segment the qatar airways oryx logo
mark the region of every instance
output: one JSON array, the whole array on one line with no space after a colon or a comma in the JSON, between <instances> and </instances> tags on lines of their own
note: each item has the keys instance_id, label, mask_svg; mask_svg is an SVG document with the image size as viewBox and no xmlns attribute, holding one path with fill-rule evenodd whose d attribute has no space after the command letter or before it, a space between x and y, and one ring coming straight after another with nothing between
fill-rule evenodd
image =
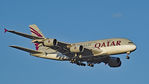
<instances>
[{"instance_id":1,"label":"qatar airways oryx logo","mask_svg":"<svg viewBox=\"0 0 149 84\"><path fill-rule=\"evenodd\" d=\"M95 44L95 48L106 47L113 46L117 46L121 45L121 41L110 41L112 42L108 41L106 42L100 42Z\"/></svg>"}]
</instances>

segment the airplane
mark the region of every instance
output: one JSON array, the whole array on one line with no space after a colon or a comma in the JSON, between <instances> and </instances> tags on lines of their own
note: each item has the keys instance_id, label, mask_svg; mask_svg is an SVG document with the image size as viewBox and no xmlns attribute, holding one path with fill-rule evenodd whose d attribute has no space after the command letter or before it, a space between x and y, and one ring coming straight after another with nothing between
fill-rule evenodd
<instances>
[{"instance_id":1,"label":"airplane","mask_svg":"<svg viewBox=\"0 0 149 84\"><path fill-rule=\"evenodd\" d=\"M116 38L100 40L90 41L86 42L72 43L67 43L56 40L58 39L50 38L46 38L35 24L31 24L33 25L29 25L30 30L31 34L27 34L10 30L4 29L5 32L8 32L21 36L31 39L32 41L35 45L36 50L34 50L17 46L13 45L9 46L13 48L14 48L27 52L31 55L36 57L48 59L60 61L68 61L73 64L75 64L81 66L85 66L94 67L94 64L104 63L109 65L109 67L120 67L121 65L121 61L119 57L112 57L112 55L124 54L125 53L127 54L126 59L127 59L131 58L129 56L130 53L136 50L136 45L131 41L125 38Z\"/></svg>"}]
</instances>

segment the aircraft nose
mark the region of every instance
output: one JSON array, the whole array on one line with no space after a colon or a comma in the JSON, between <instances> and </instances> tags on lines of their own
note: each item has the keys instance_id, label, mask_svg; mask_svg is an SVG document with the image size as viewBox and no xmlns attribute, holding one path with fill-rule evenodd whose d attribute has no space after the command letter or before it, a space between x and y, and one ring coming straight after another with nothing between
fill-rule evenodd
<instances>
[{"instance_id":1,"label":"aircraft nose","mask_svg":"<svg viewBox=\"0 0 149 84\"><path fill-rule=\"evenodd\" d=\"M131 44L132 51L134 51L138 48L137 47L134 43L132 46Z\"/></svg>"},{"instance_id":2,"label":"aircraft nose","mask_svg":"<svg viewBox=\"0 0 149 84\"><path fill-rule=\"evenodd\" d=\"M131 51L135 51L137 47L132 41L129 41L128 44L130 45L130 49Z\"/></svg>"}]
</instances>

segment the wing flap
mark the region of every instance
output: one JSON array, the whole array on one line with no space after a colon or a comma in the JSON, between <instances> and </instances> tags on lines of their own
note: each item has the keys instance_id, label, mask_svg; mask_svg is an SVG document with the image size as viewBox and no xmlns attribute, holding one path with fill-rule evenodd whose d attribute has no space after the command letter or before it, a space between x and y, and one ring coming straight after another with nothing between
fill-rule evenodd
<instances>
[{"instance_id":1,"label":"wing flap","mask_svg":"<svg viewBox=\"0 0 149 84\"><path fill-rule=\"evenodd\" d=\"M8 46L10 47L18 49L29 53L43 53L35 50L30 49L17 46L13 45L12 46Z\"/></svg>"}]
</instances>

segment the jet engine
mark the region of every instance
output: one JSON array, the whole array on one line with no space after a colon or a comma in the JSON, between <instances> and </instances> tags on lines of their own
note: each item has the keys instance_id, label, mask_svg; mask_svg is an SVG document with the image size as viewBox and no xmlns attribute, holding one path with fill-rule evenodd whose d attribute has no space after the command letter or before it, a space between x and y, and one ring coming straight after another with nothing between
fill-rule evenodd
<instances>
[{"instance_id":1,"label":"jet engine","mask_svg":"<svg viewBox=\"0 0 149 84\"><path fill-rule=\"evenodd\" d=\"M75 46L77 45L70 47L70 51L76 53L83 52L84 50L83 46L81 45L79 45Z\"/></svg>"},{"instance_id":2,"label":"jet engine","mask_svg":"<svg viewBox=\"0 0 149 84\"><path fill-rule=\"evenodd\" d=\"M108 63L109 66L112 67L120 67L121 65L121 63L120 58L116 57L110 57Z\"/></svg>"},{"instance_id":3,"label":"jet engine","mask_svg":"<svg viewBox=\"0 0 149 84\"><path fill-rule=\"evenodd\" d=\"M54 46L57 44L57 40L55 39L47 39L43 42L43 46L44 45L49 47Z\"/></svg>"}]
</instances>

